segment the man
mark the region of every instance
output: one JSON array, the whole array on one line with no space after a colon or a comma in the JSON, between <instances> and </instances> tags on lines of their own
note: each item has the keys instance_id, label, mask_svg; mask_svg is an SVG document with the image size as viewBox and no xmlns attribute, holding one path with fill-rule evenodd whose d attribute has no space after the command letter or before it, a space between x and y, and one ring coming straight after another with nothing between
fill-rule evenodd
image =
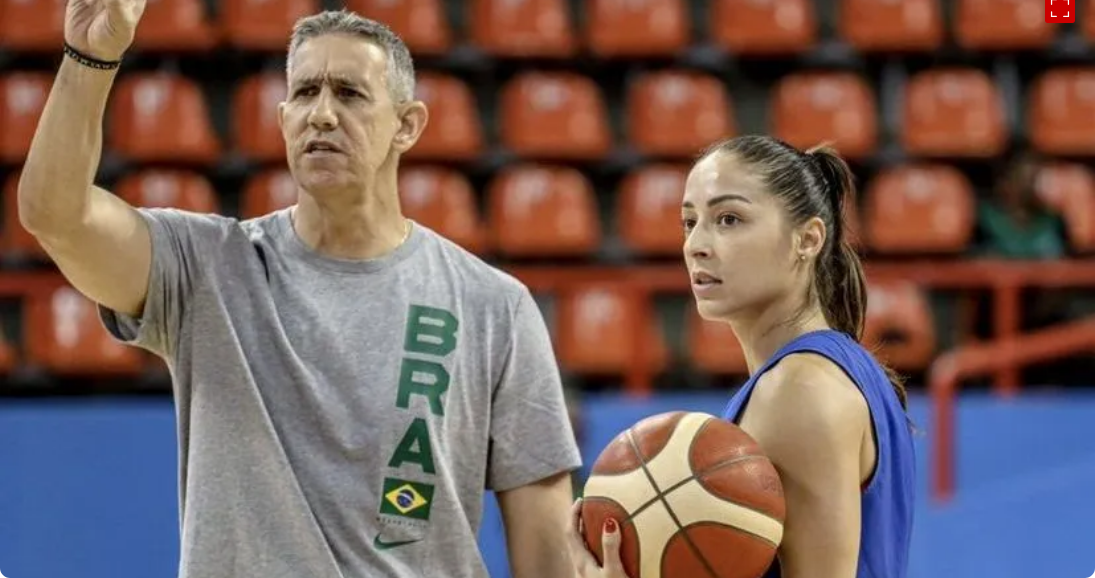
<instances>
[{"instance_id":1,"label":"man","mask_svg":"<svg viewBox=\"0 0 1095 578\"><path fill-rule=\"evenodd\" d=\"M102 117L109 89L144 8L144 0L69 0L65 55L32 145L19 187L19 216L75 287L100 305L103 322L115 337L163 356L171 369L178 414L182 556L179 575L185 578L247 578L484 577L476 541L484 487L496 490L504 518L513 574L516 578L568 576L572 570L565 543L566 516L572 499L569 472L580 465L546 328L526 287L401 215L396 185L399 156L413 146L427 123L427 108L413 99L414 71L406 46L386 27L347 12L327 12L304 19L294 29L288 59L289 96L278 111L291 171L300 192L296 206L249 221L163 209L135 209L92 183L100 153Z\"/></svg>"}]
</instances>

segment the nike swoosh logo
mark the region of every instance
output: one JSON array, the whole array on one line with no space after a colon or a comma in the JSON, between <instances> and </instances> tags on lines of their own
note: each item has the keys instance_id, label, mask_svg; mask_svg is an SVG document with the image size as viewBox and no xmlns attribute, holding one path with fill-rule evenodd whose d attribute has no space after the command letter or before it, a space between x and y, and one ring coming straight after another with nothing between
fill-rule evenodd
<instances>
[{"instance_id":1,"label":"nike swoosh logo","mask_svg":"<svg viewBox=\"0 0 1095 578\"><path fill-rule=\"evenodd\" d=\"M398 547L415 543L421 540L418 540L395 541L389 542L385 541L378 535L374 538L373 545L378 550L386 550Z\"/></svg>"}]
</instances>

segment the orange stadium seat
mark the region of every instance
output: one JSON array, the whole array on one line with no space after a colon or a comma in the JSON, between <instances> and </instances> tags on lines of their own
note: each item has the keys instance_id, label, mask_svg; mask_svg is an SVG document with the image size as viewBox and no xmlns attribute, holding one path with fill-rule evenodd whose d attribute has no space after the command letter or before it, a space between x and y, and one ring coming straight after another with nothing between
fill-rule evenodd
<instances>
[{"instance_id":1,"label":"orange stadium seat","mask_svg":"<svg viewBox=\"0 0 1095 578\"><path fill-rule=\"evenodd\" d=\"M805 52L816 44L818 37L818 23L813 0L712 0L710 6L711 40L719 47L738 54L784 54Z\"/></svg>"},{"instance_id":2,"label":"orange stadium seat","mask_svg":"<svg viewBox=\"0 0 1095 578\"><path fill-rule=\"evenodd\" d=\"M211 123L209 108L198 84L185 77L166 72L135 73L122 77L115 89L115 94L110 103L109 129L107 133L110 148L130 160L138 162L177 162L207 164L215 161L220 152L220 146Z\"/></svg>"},{"instance_id":3,"label":"orange stadium seat","mask_svg":"<svg viewBox=\"0 0 1095 578\"><path fill-rule=\"evenodd\" d=\"M588 256L598 249L602 234L595 194L591 183L583 174L574 168L527 165L512 165L499 173L488 186L488 214L493 246L501 253L513 257L559 257Z\"/></svg>"},{"instance_id":4,"label":"orange stadium seat","mask_svg":"<svg viewBox=\"0 0 1095 578\"><path fill-rule=\"evenodd\" d=\"M454 76L437 72L425 71L419 73L416 85L416 97L426 103L430 114L426 128L416 144L405 155L407 159L427 159L472 160L481 155L485 147L478 107L471 89L465 82Z\"/></svg>"},{"instance_id":5,"label":"orange stadium seat","mask_svg":"<svg viewBox=\"0 0 1095 578\"><path fill-rule=\"evenodd\" d=\"M939 0L842 0L840 6L839 24L840 34L852 47L865 52L898 52L933 51L941 47L945 39L945 24Z\"/></svg>"},{"instance_id":6,"label":"orange stadium seat","mask_svg":"<svg viewBox=\"0 0 1095 578\"><path fill-rule=\"evenodd\" d=\"M473 253L481 253L485 250L486 230L478 210L474 191L466 176L453 169L431 166L409 166L399 174L399 192L404 215L444 236Z\"/></svg>"},{"instance_id":7,"label":"orange stadium seat","mask_svg":"<svg viewBox=\"0 0 1095 578\"><path fill-rule=\"evenodd\" d=\"M606 104L597 84L590 78L567 72L525 72L518 75L503 86L500 101L500 139L503 146L521 157L558 160L601 158L609 152L612 141L608 124Z\"/></svg>"},{"instance_id":8,"label":"orange stadium seat","mask_svg":"<svg viewBox=\"0 0 1095 578\"><path fill-rule=\"evenodd\" d=\"M287 98L287 82L284 72L267 71L252 75L244 79L237 87L233 97L232 127L236 150L245 157L253 161L264 162L284 161L286 157L286 147L278 119L278 106Z\"/></svg>"},{"instance_id":9,"label":"orange stadium seat","mask_svg":"<svg viewBox=\"0 0 1095 578\"><path fill-rule=\"evenodd\" d=\"M639 153L646 155L668 157L694 157L699 150L717 140L731 136L736 130L736 120L733 115L731 100L721 80L712 75L698 72L675 70L665 70L643 74L630 83L627 106L627 119L630 141Z\"/></svg>"},{"instance_id":10,"label":"orange stadium seat","mask_svg":"<svg viewBox=\"0 0 1095 578\"><path fill-rule=\"evenodd\" d=\"M414 55L440 55L449 50L453 44L452 26L446 18L444 0L346 0L346 7L366 17L383 22L399 35Z\"/></svg>"},{"instance_id":11,"label":"orange stadium seat","mask_svg":"<svg viewBox=\"0 0 1095 578\"><path fill-rule=\"evenodd\" d=\"M954 36L958 45L964 48L976 50L1016 50L1045 48L1053 41L1058 25L1045 22L1045 0L958 0L954 26Z\"/></svg>"},{"instance_id":12,"label":"orange stadium seat","mask_svg":"<svg viewBox=\"0 0 1095 578\"><path fill-rule=\"evenodd\" d=\"M64 16L67 0L0 0L0 47L8 50L30 52L57 51L62 44L64 37Z\"/></svg>"},{"instance_id":13,"label":"orange stadium seat","mask_svg":"<svg viewBox=\"0 0 1095 578\"><path fill-rule=\"evenodd\" d=\"M686 316L686 337L689 361L693 368L705 373L720 375L748 375L747 362L739 341L729 324L704 320L694 305L689 303Z\"/></svg>"},{"instance_id":14,"label":"orange stadium seat","mask_svg":"<svg viewBox=\"0 0 1095 578\"><path fill-rule=\"evenodd\" d=\"M684 239L680 206L689 167L685 165L665 164L648 164L628 174L621 183L617 197L618 230L622 241L631 251L648 256L681 256Z\"/></svg>"},{"instance_id":15,"label":"orange stadium seat","mask_svg":"<svg viewBox=\"0 0 1095 578\"><path fill-rule=\"evenodd\" d=\"M587 24L587 43L592 53L601 57L635 57L672 55L687 48L692 38L688 3L683 0L591 0L585 5Z\"/></svg>"},{"instance_id":16,"label":"orange stadium seat","mask_svg":"<svg viewBox=\"0 0 1095 578\"><path fill-rule=\"evenodd\" d=\"M1069 67L1049 70L1036 79L1029 88L1029 95L1027 116L1031 140L1035 147L1045 153L1063 155L1095 155L1095 67L1074 68Z\"/></svg>"},{"instance_id":17,"label":"orange stadium seat","mask_svg":"<svg viewBox=\"0 0 1095 578\"><path fill-rule=\"evenodd\" d=\"M144 169L123 177L115 187L114 193L132 205L140 207L174 208L201 213L220 213L220 204L212 185L204 175L190 171L157 169Z\"/></svg>"},{"instance_id":18,"label":"orange stadium seat","mask_svg":"<svg viewBox=\"0 0 1095 578\"><path fill-rule=\"evenodd\" d=\"M140 351L113 340L99 321L95 304L72 288L66 285L53 290L34 294L28 297L24 306L24 339L27 361L56 374L73 375L114 374L131 375L141 372L145 360Z\"/></svg>"},{"instance_id":19,"label":"orange stadium seat","mask_svg":"<svg viewBox=\"0 0 1095 578\"><path fill-rule=\"evenodd\" d=\"M318 12L321 8L319 0L225 0L217 5L221 11L220 21L224 38L233 46L238 48L263 52L284 50L294 24L298 19Z\"/></svg>"},{"instance_id":20,"label":"orange stadium seat","mask_svg":"<svg viewBox=\"0 0 1095 578\"><path fill-rule=\"evenodd\" d=\"M1002 96L998 88L984 71L973 69L933 69L917 73L911 77L905 89L901 141L907 153L922 156L987 158L1002 154L1009 135Z\"/></svg>"},{"instance_id":21,"label":"orange stadium seat","mask_svg":"<svg viewBox=\"0 0 1095 578\"><path fill-rule=\"evenodd\" d=\"M0 162L12 164L20 164L24 161L43 109L52 86L52 75L40 72L13 72L0 77L0 155Z\"/></svg>"},{"instance_id":22,"label":"orange stadium seat","mask_svg":"<svg viewBox=\"0 0 1095 578\"><path fill-rule=\"evenodd\" d=\"M1059 162L1046 164L1039 172L1036 187L1037 194L1050 207L1059 212L1066 224L1070 245L1076 250L1083 253L1095 252L1095 172L1079 163Z\"/></svg>"},{"instance_id":23,"label":"orange stadium seat","mask_svg":"<svg viewBox=\"0 0 1095 578\"><path fill-rule=\"evenodd\" d=\"M219 40L219 32L208 17L203 0L149 0L136 32L133 44L135 49L143 51L204 51L213 48Z\"/></svg>"},{"instance_id":24,"label":"orange stadium seat","mask_svg":"<svg viewBox=\"0 0 1095 578\"><path fill-rule=\"evenodd\" d=\"M586 375L618 375L628 372L638 365L645 363L647 369L655 372L662 371L668 364L669 353L660 325L652 315L652 304L643 302L637 295L611 285L589 285L569 289L560 293L557 305L554 336L561 365L571 372ZM645 352L636 351L638 345L644 346ZM641 336L646 343L639 342L635 336Z\"/></svg>"},{"instance_id":25,"label":"orange stadium seat","mask_svg":"<svg viewBox=\"0 0 1095 578\"><path fill-rule=\"evenodd\" d=\"M1095 42L1095 0L1088 0L1078 15L1081 19L1081 24L1084 36L1089 43ZM1080 0L1075 0L1078 4Z\"/></svg>"},{"instance_id":26,"label":"orange stadium seat","mask_svg":"<svg viewBox=\"0 0 1095 578\"><path fill-rule=\"evenodd\" d=\"M239 212L241 219L248 219L257 217L297 204L297 189L291 174L287 169L268 169L255 175L248 180L241 194L240 208Z\"/></svg>"},{"instance_id":27,"label":"orange stadium seat","mask_svg":"<svg viewBox=\"0 0 1095 578\"><path fill-rule=\"evenodd\" d=\"M850 158L862 158L873 153L877 144L878 134L877 120L878 114L873 91L862 77L855 73L825 72L803 72L786 75L778 83L770 105L774 134L798 148L808 148L826 141L832 141L833 146L843 155Z\"/></svg>"},{"instance_id":28,"label":"orange stadium seat","mask_svg":"<svg viewBox=\"0 0 1095 578\"><path fill-rule=\"evenodd\" d=\"M936 344L935 330L931 307L925 294L918 286L908 281L876 280L868 283L868 306L865 318L863 342L868 348L874 350L880 359L897 371L921 371L927 369L933 360Z\"/></svg>"},{"instance_id":29,"label":"orange stadium seat","mask_svg":"<svg viewBox=\"0 0 1095 578\"><path fill-rule=\"evenodd\" d=\"M20 222L18 210L17 188L20 176L18 171L8 176L3 186L3 230L0 236L0 245L5 256L16 259L47 262L51 260L34 236L25 229Z\"/></svg>"},{"instance_id":30,"label":"orange stadium seat","mask_svg":"<svg viewBox=\"0 0 1095 578\"><path fill-rule=\"evenodd\" d=\"M19 358L16 348L11 339L1 327L0 330L0 373L6 374L10 373L16 368Z\"/></svg>"},{"instance_id":31,"label":"orange stadium seat","mask_svg":"<svg viewBox=\"0 0 1095 578\"><path fill-rule=\"evenodd\" d=\"M470 40L476 47L493 56L508 57L569 57L577 53L579 39L566 0L472 0L465 5L469 10L468 19Z\"/></svg>"},{"instance_id":32,"label":"orange stadium seat","mask_svg":"<svg viewBox=\"0 0 1095 578\"><path fill-rule=\"evenodd\" d=\"M975 194L970 183L963 173L951 166L939 164L910 164L890 167L881 171L867 186L862 226L865 244L872 250L886 254L945 253L958 253L966 249L972 238L975 215Z\"/></svg>"}]
</instances>

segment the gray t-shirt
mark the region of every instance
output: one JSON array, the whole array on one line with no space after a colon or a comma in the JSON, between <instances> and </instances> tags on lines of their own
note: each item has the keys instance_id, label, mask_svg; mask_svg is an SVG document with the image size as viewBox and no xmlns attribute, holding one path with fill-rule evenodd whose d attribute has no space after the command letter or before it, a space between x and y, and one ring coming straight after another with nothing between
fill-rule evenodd
<instances>
[{"instance_id":1,"label":"gray t-shirt","mask_svg":"<svg viewBox=\"0 0 1095 578\"><path fill-rule=\"evenodd\" d=\"M152 270L145 309L139 320L100 308L103 323L115 337L161 355L171 368L178 420L181 545L180 578L335 578L486 577L476 542L485 488L504 491L580 466L580 457L566 413L559 373L543 319L526 286L417 223L405 243L385 257L366 261L339 260L320 255L302 243L292 226L289 208L248 222L169 209L140 209L150 226L153 247Z\"/></svg>"}]
</instances>

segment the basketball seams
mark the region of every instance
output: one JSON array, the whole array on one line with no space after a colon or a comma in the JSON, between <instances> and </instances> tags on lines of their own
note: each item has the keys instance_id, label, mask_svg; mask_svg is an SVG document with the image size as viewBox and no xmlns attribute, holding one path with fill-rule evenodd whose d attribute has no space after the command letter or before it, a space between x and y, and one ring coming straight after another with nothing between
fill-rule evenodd
<instances>
[{"instance_id":1,"label":"basketball seams","mask_svg":"<svg viewBox=\"0 0 1095 578\"><path fill-rule=\"evenodd\" d=\"M638 455L640 463L644 473L654 489L656 496L655 500L660 501L668 514L678 528L678 532L686 542L689 548L707 571L710 578L720 578L704 557L699 549L684 530L678 517L669 504L648 468L647 461L640 451L630 428L628 434L628 440L634 450ZM682 418L675 423L673 431L668 437L667 444L676 434Z\"/></svg>"}]
</instances>

